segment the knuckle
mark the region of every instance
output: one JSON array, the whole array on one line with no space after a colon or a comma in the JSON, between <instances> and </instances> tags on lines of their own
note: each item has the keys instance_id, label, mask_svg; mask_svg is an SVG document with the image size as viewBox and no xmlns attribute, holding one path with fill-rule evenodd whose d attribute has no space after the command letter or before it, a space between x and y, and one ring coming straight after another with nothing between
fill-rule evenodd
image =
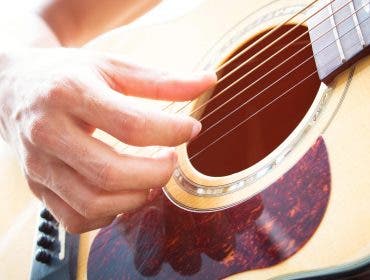
<instances>
[{"instance_id":1,"label":"knuckle","mask_svg":"<svg viewBox=\"0 0 370 280\"><path fill-rule=\"evenodd\" d=\"M83 145L79 147L78 146L77 152L78 150L78 156L81 158L85 158L89 157L91 153L88 147L84 145Z\"/></svg>"},{"instance_id":2,"label":"knuckle","mask_svg":"<svg viewBox=\"0 0 370 280\"><path fill-rule=\"evenodd\" d=\"M96 172L95 182L100 188L108 190L111 190L112 186L113 175L113 169L112 165L108 163L104 163L100 168L98 172Z\"/></svg>"},{"instance_id":3,"label":"knuckle","mask_svg":"<svg viewBox=\"0 0 370 280\"><path fill-rule=\"evenodd\" d=\"M54 179L49 177L52 177L50 176L46 177L45 179L45 183L50 187L56 191L61 194L63 194L64 197L74 197L75 195L75 191L76 191L69 183L64 181L65 180L60 180L60 174L57 173L53 176L57 178ZM58 178L59 176L59 180Z\"/></svg>"},{"instance_id":4,"label":"knuckle","mask_svg":"<svg viewBox=\"0 0 370 280\"><path fill-rule=\"evenodd\" d=\"M127 130L135 130L143 128L144 124L145 126L146 119L145 115L142 113L132 109L124 113L123 114L121 117L121 123L124 129Z\"/></svg>"},{"instance_id":5,"label":"knuckle","mask_svg":"<svg viewBox=\"0 0 370 280\"><path fill-rule=\"evenodd\" d=\"M53 105L58 105L65 99L67 91L66 92L65 85L68 83L66 78L64 78L59 81L55 82L54 82L48 87L43 97L45 101L45 103Z\"/></svg>"},{"instance_id":6,"label":"knuckle","mask_svg":"<svg viewBox=\"0 0 370 280\"><path fill-rule=\"evenodd\" d=\"M62 132L66 128L60 125L58 127L55 123L61 123L56 119L52 119L47 116L40 116L42 117L37 117L29 123L28 135L28 139L31 144L44 150L44 149L54 151L68 151L71 149L72 141L70 134Z\"/></svg>"},{"instance_id":7,"label":"knuckle","mask_svg":"<svg viewBox=\"0 0 370 280\"><path fill-rule=\"evenodd\" d=\"M39 117L37 118L31 122L29 131L30 139L32 143L38 145L42 145L46 142L48 142L50 135L50 133L48 133L48 122L46 118L44 117Z\"/></svg>"},{"instance_id":8,"label":"knuckle","mask_svg":"<svg viewBox=\"0 0 370 280\"><path fill-rule=\"evenodd\" d=\"M162 99L162 96L166 94L166 89L168 88L164 85L169 84L169 73L165 72L159 72L157 78L152 84L153 99Z\"/></svg>"},{"instance_id":9,"label":"knuckle","mask_svg":"<svg viewBox=\"0 0 370 280\"><path fill-rule=\"evenodd\" d=\"M43 96L44 102L53 106L59 106L63 104L69 104L75 100L80 99L81 95L84 91L82 89L82 83L76 77L72 78L67 76L63 76L65 77L60 78L56 81L52 82L48 87Z\"/></svg>"},{"instance_id":10,"label":"knuckle","mask_svg":"<svg viewBox=\"0 0 370 280\"><path fill-rule=\"evenodd\" d=\"M102 107L104 106L103 101L102 99L97 96L93 94L89 94L85 96L80 96L79 99L84 101L84 107L86 107L86 111L87 110L91 112L100 112Z\"/></svg>"},{"instance_id":11,"label":"knuckle","mask_svg":"<svg viewBox=\"0 0 370 280\"><path fill-rule=\"evenodd\" d=\"M148 118L146 114L142 112L136 112L132 110L128 113L124 114L120 120L121 123L120 126L122 128L123 140L128 143L132 143L134 142L136 143L138 133L145 131L147 128L148 122Z\"/></svg>"}]
</instances>

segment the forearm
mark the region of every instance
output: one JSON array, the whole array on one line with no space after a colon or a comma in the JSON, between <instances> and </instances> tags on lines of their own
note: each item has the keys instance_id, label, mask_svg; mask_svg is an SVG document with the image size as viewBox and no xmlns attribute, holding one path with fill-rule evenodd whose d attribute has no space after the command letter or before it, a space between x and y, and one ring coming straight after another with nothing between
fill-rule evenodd
<instances>
[{"instance_id":1,"label":"forearm","mask_svg":"<svg viewBox=\"0 0 370 280\"><path fill-rule=\"evenodd\" d=\"M127 24L143 14L160 2L160 0L107 0L103 1L99 0L50 0L45 2L39 11L40 16L48 23L63 45L72 46L79 46L85 43L89 40L104 32L121 25Z\"/></svg>"},{"instance_id":2,"label":"forearm","mask_svg":"<svg viewBox=\"0 0 370 280\"><path fill-rule=\"evenodd\" d=\"M24 10L20 10L21 3L11 10L3 7L0 13L0 48L35 47L76 46L80 46L100 34L120 25L127 24L150 9L157 4L160 0L128 0L124 1L112 0L103 1L97 0L43 0L40 5Z\"/></svg>"}]
</instances>

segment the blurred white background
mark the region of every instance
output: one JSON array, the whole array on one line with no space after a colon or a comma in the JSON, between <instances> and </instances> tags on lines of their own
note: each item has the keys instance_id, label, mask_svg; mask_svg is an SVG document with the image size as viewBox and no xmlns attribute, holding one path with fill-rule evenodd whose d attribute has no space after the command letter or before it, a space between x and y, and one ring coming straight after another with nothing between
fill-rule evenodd
<instances>
[{"instance_id":1,"label":"blurred white background","mask_svg":"<svg viewBox=\"0 0 370 280\"><path fill-rule=\"evenodd\" d=\"M138 24L149 24L169 20L172 18L180 16L188 12L196 7L206 0L162 0L162 2L151 11L135 22ZM17 8L22 7L22 9L28 9L33 6L39 4L43 0L0 0L0 9L3 9L7 7L13 7Z\"/></svg>"},{"instance_id":2,"label":"blurred white background","mask_svg":"<svg viewBox=\"0 0 370 280\"><path fill-rule=\"evenodd\" d=\"M162 0L162 3L160 4L151 11L141 18L136 21L136 23L151 23L169 20L176 17L180 16L186 13L200 5L205 0Z\"/></svg>"}]
</instances>

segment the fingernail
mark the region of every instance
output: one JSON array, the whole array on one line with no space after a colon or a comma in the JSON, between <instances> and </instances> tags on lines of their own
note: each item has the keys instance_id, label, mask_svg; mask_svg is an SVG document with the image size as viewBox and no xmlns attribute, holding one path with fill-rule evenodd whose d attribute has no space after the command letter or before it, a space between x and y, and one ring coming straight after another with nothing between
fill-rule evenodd
<instances>
[{"instance_id":1,"label":"fingernail","mask_svg":"<svg viewBox=\"0 0 370 280\"><path fill-rule=\"evenodd\" d=\"M195 120L193 125L190 139L192 139L196 137L199 133L201 131L202 127L201 123L199 121Z\"/></svg>"},{"instance_id":2,"label":"fingernail","mask_svg":"<svg viewBox=\"0 0 370 280\"><path fill-rule=\"evenodd\" d=\"M161 149L158 153L156 157L159 158L166 158L170 156L172 157L173 164L175 165L177 162L177 155L175 151L175 148L171 147L169 148Z\"/></svg>"}]
</instances>

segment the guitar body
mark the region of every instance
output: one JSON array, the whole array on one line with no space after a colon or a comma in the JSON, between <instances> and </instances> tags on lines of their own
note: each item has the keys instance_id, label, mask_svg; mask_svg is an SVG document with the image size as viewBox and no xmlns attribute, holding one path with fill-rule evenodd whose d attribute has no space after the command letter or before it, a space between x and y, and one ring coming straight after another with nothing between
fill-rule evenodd
<instances>
[{"instance_id":1,"label":"guitar body","mask_svg":"<svg viewBox=\"0 0 370 280\"><path fill-rule=\"evenodd\" d=\"M357 63L337 76L328 86L319 83L309 107L292 132L265 157L242 170L221 176L205 175L192 165L186 145L178 147L179 167L159 198L136 213L121 216L107 228L81 235L77 269L77 279L136 279L148 277L155 279L181 279L191 277L195 279L267 279L277 277L308 278L317 275L338 275L351 271L360 275L362 266L370 263L370 109L370 57L364 57ZM234 0L208 0L188 14L174 20L151 26L131 26L119 28L98 38L85 47L92 49L122 54L138 62L171 70L190 71L197 69L216 68L244 43L269 30L308 5L309 1L269 0L252 1ZM22 279L29 276L39 205L29 192L14 156L5 144L0 144L0 179L2 195L0 237L0 276L5 279ZM128 148L100 132L95 135L125 152L142 153L135 148ZM205 185L211 194L225 187L239 186L243 182L242 187L216 195L195 195ZM136 99L140 106L157 106L161 108L166 103ZM188 113L211 96L206 94L188 108ZM170 109L174 112L184 104L175 104Z\"/></svg>"}]
</instances>

